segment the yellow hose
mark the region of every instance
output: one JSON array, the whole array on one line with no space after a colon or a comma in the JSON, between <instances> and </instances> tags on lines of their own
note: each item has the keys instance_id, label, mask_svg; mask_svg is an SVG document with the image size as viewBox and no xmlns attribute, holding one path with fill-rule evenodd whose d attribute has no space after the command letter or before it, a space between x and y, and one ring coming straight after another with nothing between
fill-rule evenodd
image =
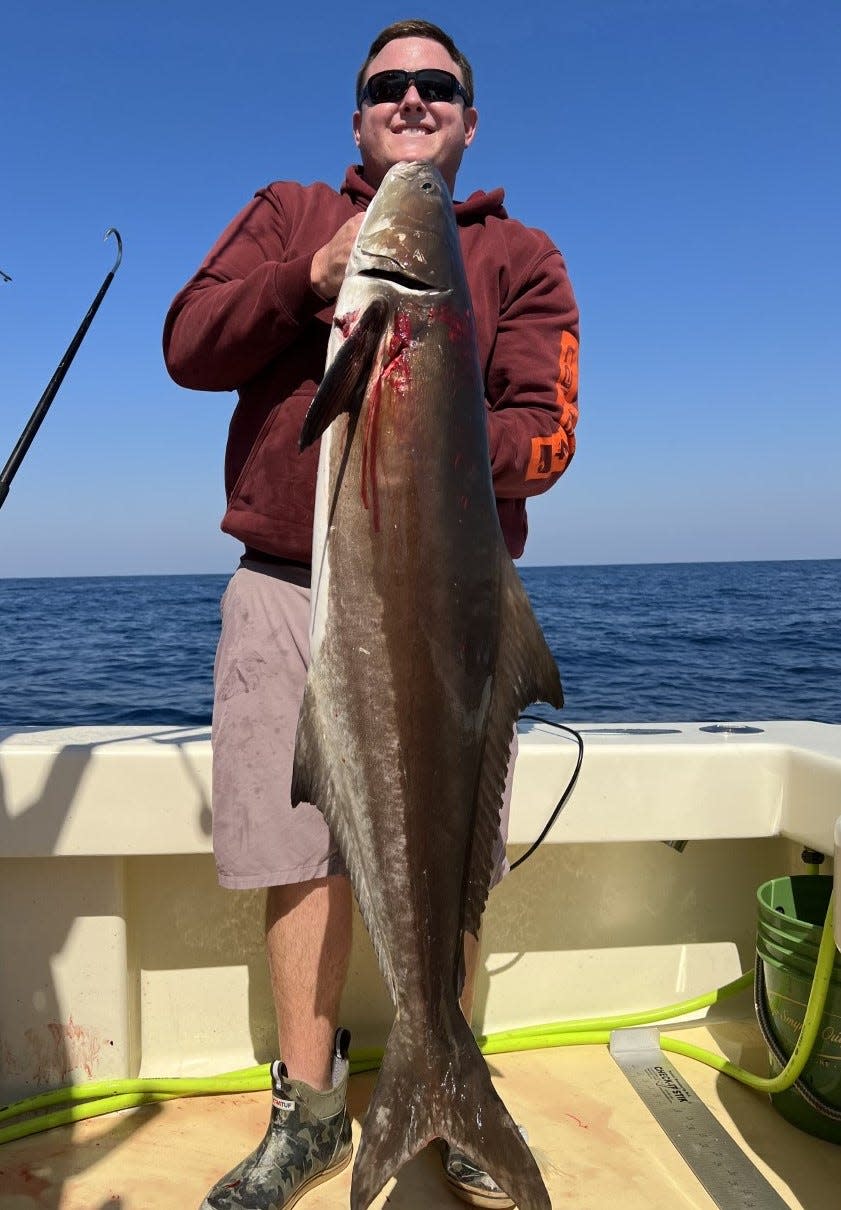
<instances>
[{"instance_id":1,"label":"yellow hose","mask_svg":"<svg viewBox=\"0 0 841 1210\"><path fill-rule=\"evenodd\" d=\"M116 1111L185 1096L214 1095L259 1091L271 1087L270 1065L266 1064L205 1078L154 1078L101 1081L70 1087L28 1098L0 1109L0 1122L34 1113L40 1115L0 1128L0 1144L59 1126ZM501 1032L476 1039L484 1055L578 1045L608 1045L612 1030L666 1021L705 1008L750 986L753 976L749 971L731 983L696 998L659 1009L579 1021L567 1021ZM689 1043L667 1037L659 1039L663 1049L704 1063L757 1091L770 1094L784 1091L798 1079L807 1063L817 1037L834 965L833 894L829 900L813 981L801 1031L791 1055L783 1070L775 1077L760 1077L735 1065L720 1056ZM351 1073L376 1069L383 1054L381 1049L355 1050L351 1058ZM42 1111L58 1105L70 1106L45 1115Z\"/></svg>"}]
</instances>

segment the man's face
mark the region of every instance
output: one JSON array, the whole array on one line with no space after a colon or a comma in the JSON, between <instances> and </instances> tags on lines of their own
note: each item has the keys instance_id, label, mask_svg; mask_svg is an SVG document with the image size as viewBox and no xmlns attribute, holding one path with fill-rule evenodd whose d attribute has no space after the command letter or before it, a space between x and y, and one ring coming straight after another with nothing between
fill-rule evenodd
<instances>
[{"instance_id":1,"label":"man's face","mask_svg":"<svg viewBox=\"0 0 841 1210\"><path fill-rule=\"evenodd\" d=\"M400 102L385 102L375 105L366 100L353 117L353 133L361 154L365 179L376 189L388 170L399 161L425 161L435 163L452 191L464 150L473 140L478 118L477 112L456 96L452 102L424 102L412 83ZM409 37L396 39L388 43L368 66L365 81L378 72L396 69L408 71L432 68L447 70L463 83L460 70L440 43L426 38Z\"/></svg>"}]
</instances>

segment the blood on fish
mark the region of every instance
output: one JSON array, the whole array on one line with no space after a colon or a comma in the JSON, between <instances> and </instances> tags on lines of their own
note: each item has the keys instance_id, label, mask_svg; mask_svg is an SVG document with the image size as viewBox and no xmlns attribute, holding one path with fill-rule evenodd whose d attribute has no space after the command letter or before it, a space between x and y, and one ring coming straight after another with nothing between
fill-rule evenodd
<instances>
[{"instance_id":1,"label":"blood on fish","mask_svg":"<svg viewBox=\"0 0 841 1210\"><path fill-rule=\"evenodd\" d=\"M411 325L409 316L406 312L398 311L395 316L393 330L386 348L383 367L373 382L370 393L363 442L362 461L361 499L365 510L369 509L369 494L368 485L370 479L370 503L375 533L380 531L379 496L377 478L378 426L383 383L387 380L395 393L402 395L406 393L411 379L409 362L406 353L411 344Z\"/></svg>"},{"instance_id":2,"label":"blood on fish","mask_svg":"<svg viewBox=\"0 0 841 1210\"><path fill-rule=\"evenodd\" d=\"M429 323L439 322L444 326L451 344L455 344L463 347L467 350L472 348L474 327L473 314L470 309L462 310L446 304L441 304L429 309Z\"/></svg>"},{"instance_id":3,"label":"blood on fish","mask_svg":"<svg viewBox=\"0 0 841 1210\"><path fill-rule=\"evenodd\" d=\"M369 510L368 479L370 473L371 489L371 504L373 511L374 532L379 532L379 501L376 472L377 433L382 386L382 373L373 381L370 394L363 441L362 458L361 497L364 509Z\"/></svg>"},{"instance_id":4,"label":"blood on fish","mask_svg":"<svg viewBox=\"0 0 841 1210\"><path fill-rule=\"evenodd\" d=\"M398 311L395 317L395 325L394 332L391 339L389 349L389 357L394 357L410 344L411 338L411 328L410 319L408 313Z\"/></svg>"},{"instance_id":5,"label":"blood on fish","mask_svg":"<svg viewBox=\"0 0 841 1210\"><path fill-rule=\"evenodd\" d=\"M387 378L392 389L403 396L410 385L410 365L406 352L411 344L411 324L407 312L397 312L393 331L386 353L385 366L382 372L382 380Z\"/></svg>"},{"instance_id":6,"label":"blood on fish","mask_svg":"<svg viewBox=\"0 0 841 1210\"><path fill-rule=\"evenodd\" d=\"M334 326L338 328L343 336L346 340L357 321L359 316L359 309L347 313L341 317L334 317Z\"/></svg>"}]
</instances>

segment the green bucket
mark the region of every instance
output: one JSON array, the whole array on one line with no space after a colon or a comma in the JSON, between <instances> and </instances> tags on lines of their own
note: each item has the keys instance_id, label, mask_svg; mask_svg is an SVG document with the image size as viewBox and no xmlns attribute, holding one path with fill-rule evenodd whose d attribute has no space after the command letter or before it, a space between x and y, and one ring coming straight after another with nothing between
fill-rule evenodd
<instances>
[{"instance_id":1,"label":"green bucket","mask_svg":"<svg viewBox=\"0 0 841 1210\"><path fill-rule=\"evenodd\" d=\"M786 1056L791 1054L801 1029L814 975L822 929L833 885L833 876L802 875L775 879L760 886L757 892L758 907L757 954L763 965L768 1015L775 1036ZM841 1109L841 957L836 953L828 995L815 1046L801 1077L810 1089L826 1102ZM771 1096L772 1103L781 1115L798 1128L828 1141L841 1143L841 1122L836 1122L812 1108L795 1087ZM776 1075L782 1068L770 1053L771 1075Z\"/></svg>"}]
</instances>

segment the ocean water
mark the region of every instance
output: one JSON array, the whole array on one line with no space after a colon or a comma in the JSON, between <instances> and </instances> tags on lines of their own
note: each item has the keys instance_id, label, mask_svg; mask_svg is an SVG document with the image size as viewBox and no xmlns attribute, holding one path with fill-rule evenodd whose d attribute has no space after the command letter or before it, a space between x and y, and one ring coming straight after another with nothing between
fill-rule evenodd
<instances>
[{"instance_id":1,"label":"ocean water","mask_svg":"<svg viewBox=\"0 0 841 1210\"><path fill-rule=\"evenodd\" d=\"M841 723L841 560L525 568L519 570L561 672L567 705L560 714L543 707L540 712L567 722L729 721L798 718ZM213 659L219 627L219 600L229 577L223 575L30 579L0 579L0 726L45 727L85 724L208 724L211 712Z\"/></svg>"}]
</instances>

